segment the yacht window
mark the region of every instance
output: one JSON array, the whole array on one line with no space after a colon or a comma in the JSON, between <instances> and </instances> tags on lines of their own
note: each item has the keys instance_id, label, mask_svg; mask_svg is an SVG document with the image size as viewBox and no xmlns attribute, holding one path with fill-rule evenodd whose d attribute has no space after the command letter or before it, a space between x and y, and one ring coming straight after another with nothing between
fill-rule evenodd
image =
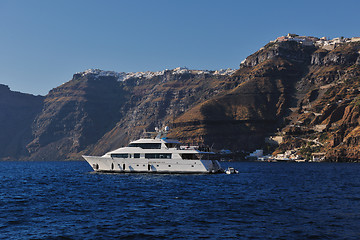
<instances>
[{"instance_id":1,"label":"yacht window","mask_svg":"<svg viewBox=\"0 0 360 240\"><path fill-rule=\"evenodd\" d=\"M161 143L132 143L127 147L139 147L143 149L161 149Z\"/></svg>"},{"instance_id":2,"label":"yacht window","mask_svg":"<svg viewBox=\"0 0 360 240\"><path fill-rule=\"evenodd\" d=\"M179 144L175 143L165 143L166 147L169 148L177 148Z\"/></svg>"},{"instance_id":3,"label":"yacht window","mask_svg":"<svg viewBox=\"0 0 360 240\"><path fill-rule=\"evenodd\" d=\"M114 158L128 158L129 156L129 154L111 154L111 157Z\"/></svg>"},{"instance_id":4,"label":"yacht window","mask_svg":"<svg viewBox=\"0 0 360 240\"><path fill-rule=\"evenodd\" d=\"M135 153L134 156L134 158L140 158L140 154L139 153Z\"/></svg>"},{"instance_id":5,"label":"yacht window","mask_svg":"<svg viewBox=\"0 0 360 240\"><path fill-rule=\"evenodd\" d=\"M145 156L145 158L154 159L171 159L172 155L173 154L161 153L146 153Z\"/></svg>"},{"instance_id":6,"label":"yacht window","mask_svg":"<svg viewBox=\"0 0 360 240\"><path fill-rule=\"evenodd\" d=\"M185 154L181 154L182 159L183 159L187 160L190 159L194 160L199 159L197 155L196 154L184 153Z\"/></svg>"}]
</instances>

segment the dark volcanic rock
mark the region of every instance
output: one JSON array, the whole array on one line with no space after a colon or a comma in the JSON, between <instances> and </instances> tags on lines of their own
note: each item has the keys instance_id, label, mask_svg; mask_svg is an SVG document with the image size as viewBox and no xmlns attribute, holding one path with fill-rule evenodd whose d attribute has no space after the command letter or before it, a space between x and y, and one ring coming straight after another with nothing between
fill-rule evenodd
<instances>
[{"instance_id":1,"label":"dark volcanic rock","mask_svg":"<svg viewBox=\"0 0 360 240\"><path fill-rule=\"evenodd\" d=\"M311 60L311 53L317 49L312 46L302 46L301 44L294 41L286 41L288 42L274 43L269 43L263 48L257 52L249 56L245 61L245 62L240 65L240 67L253 67L269 59L274 59L272 58L279 57L292 61L303 63L309 63Z\"/></svg>"},{"instance_id":2,"label":"dark volcanic rock","mask_svg":"<svg viewBox=\"0 0 360 240\"><path fill-rule=\"evenodd\" d=\"M324 61L325 56L328 54L328 51L324 50L319 50L315 52L311 55L311 64L314 65L321 65L325 64Z\"/></svg>"},{"instance_id":3,"label":"dark volcanic rock","mask_svg":"<svg viewBox=\"0 0 360 240\"><path fill-rule=\"evenodd\" d=\"M0 138L0 159L18 159L24 156L28 156L28 153L26 149L26 144L32 139L31 126L32 123L37 114L41 111L43 100L43 96L33 96L33 95L10 91L9 87L0 84L0 127L1 131Z\"/></svg>"},{"instance_id":4,"label":"dark volcanic rock","mask_svg":"<svg viewBox=\"0 0 360 240\"><path fill-rule=\"evenodd\" d=\"M82 151L90 145L95 143L108 131L112 129L122 116L124 108L127 102L128 94L114 77L107 77L95 78L90 75L80 76L75 74L73 80L61 86L50 91L46 97L44 106L42 112L37 116L33 125L34 140L26 146L31 154L31 159L38 160L44 159L49 160L60 160L72 158L72 154L76 154ZM50 152L57 152L53 156L49 155Z\"/></svg>"},{"instance_id":5,"label":"dark volcanic rock","mask_svg":"<svg viewBox=\"0 0 360 240\"><path fill-rule=\"evenodd\" d=\"M265 137L270 133L275 131L278 126L282 124L285 115L289 107L297 80L302 74L303 67L296 62L291 62L280 57L274 57L263 62L252 68L244 68L237 71L230 79L248 79L248 80L222 95L201 103L188 111L182 116L175 120L175 125L176 137L183 140L190 139L209 145L213 145L216 149L228 148L235 151L241 146L241 150L252 150L263 146ZM196 139L188 129L193 129L198 134Z\"/></svg>"},{"instance_id":6,"label":"dark volcanic rock","mask_svg":"<svg viewBox=\"0 0 360 240\"><path fill-rule=\"evenodd\" d=\"M217 149L227 148L233 151L251 151L258 148L271 149L263 140L276 132L285 134L284 140L277 151L284 151L293 147L300 148L303 153L310 157L312 152L324 152L329 161L355 161L360 158L359 140L360 136L360 86L359 43L340 43L331 51L293 41L270 43L247 58L233 75L222 75L213 71L199 71L180 68L153 73L148 72L132 74L93 70L75 74L72 80L50 91L46 97L40 97L12 92L5 85L0 85L0 128L3 133L0 137L0 158L23 158L35 160L51 160L80 159L82 154L92 154L101 155L110 150L126 145L129 141L137 138L145 131L152 131L156 127L169 124L172 129L168 137L177 137L186 144L205 144Z\"/></svg>"},{"instance_id":7,"label":"dark volcanic rock","mask_svg":"<svg viewBox=\"0 0 360 240\"><path fill-rule=\"evenodd\" d=\"M360 45L355 43L348 43L350 44L346 44L339 46L331 51L323 50L325 49L320 49L315 52L312 55L311 64L318 65L328 65L332 64L339 65L352 65L356 63L359 57L359 55Z\"/></svg>"}]
</instances>

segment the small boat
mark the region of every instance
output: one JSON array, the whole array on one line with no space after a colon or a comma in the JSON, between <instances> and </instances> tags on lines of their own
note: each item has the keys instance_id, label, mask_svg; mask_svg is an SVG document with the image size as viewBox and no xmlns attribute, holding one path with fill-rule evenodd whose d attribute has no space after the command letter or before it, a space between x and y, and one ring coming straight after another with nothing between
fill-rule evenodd
<instances>
[{"instance_id":1,"label":"small boat","mask_svg":"<svg viewBox=\"0 0 360 240\"><path fill-rule=\"evenodd\" d=\"M170 128L166 127L162 130L156 129L156 137L150 138L142 138L132 142L126 147L119 148L113 151L109 152L102 156L82 156L88 162L95 172L142 173L222 173L223 170L217 160L212 159L215 154L207 148L201 148L194 146L181 146L180 142L176 140L167 138L166 136Z\"/></svg>"},{"instance_id":2,"label":"small boat","mask_svg":"<svg viewBox=\"0 0 360 240\"><path fill-rule=\"evenodd\" d=\"M226 174L238 174L239 173L238 170L237 170L232 167L228 167L225 171Z\"/></svg>"}]
</instances>

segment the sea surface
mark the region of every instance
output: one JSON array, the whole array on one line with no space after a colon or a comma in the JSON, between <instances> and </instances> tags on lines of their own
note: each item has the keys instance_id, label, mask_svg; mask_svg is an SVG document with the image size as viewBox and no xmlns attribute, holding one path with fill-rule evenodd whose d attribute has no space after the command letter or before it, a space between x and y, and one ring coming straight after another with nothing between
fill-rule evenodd
<instances>
[{"instance_id":1,"label":"sea surface","mask_svg":"<svg viewBox=\"0 0 360 240\"><path fill-rule=\"evenodd\" d=\"M229 175L223 174L207 175L149 174L94 174L86 162L1 162L0 175L0 239L198 239L202 238L211 239L360 239L360 164L348 163L265 163L255 162L221 163L223 167L232 166L239 170L239 174Z\"/></svg>"}]
</instances>

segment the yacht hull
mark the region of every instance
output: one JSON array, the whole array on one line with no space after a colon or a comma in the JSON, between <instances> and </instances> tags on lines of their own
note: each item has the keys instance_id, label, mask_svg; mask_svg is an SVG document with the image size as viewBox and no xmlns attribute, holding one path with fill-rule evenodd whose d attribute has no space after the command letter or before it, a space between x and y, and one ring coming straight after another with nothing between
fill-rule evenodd
<instances>
[{"instance_id":1,"label":"yacht hull","mask_svg":"<svg viewBox=\"0 0 360 240\"><path fill-rule=\"evenodd\" d=\"M172 159L133 159L115 158L104 156L100 157L94 156L82 156L89 164L95 172L102 172L125 173L191 173L219 173L223 172L219 163L217 160L194 160Z\"/></svg>"}]
</instances>

